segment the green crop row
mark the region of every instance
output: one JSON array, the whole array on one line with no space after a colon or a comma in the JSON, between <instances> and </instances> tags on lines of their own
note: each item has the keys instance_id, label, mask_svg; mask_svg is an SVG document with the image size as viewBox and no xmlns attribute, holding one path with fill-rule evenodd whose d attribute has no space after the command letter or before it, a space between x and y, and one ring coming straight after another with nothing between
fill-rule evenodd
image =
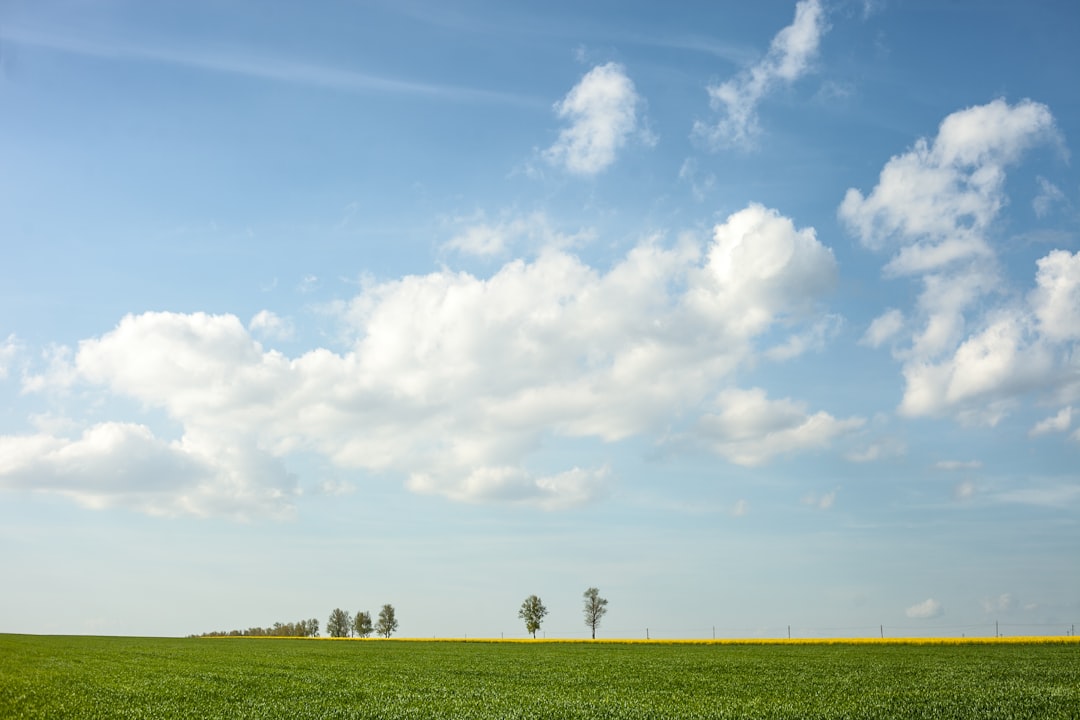
<instances>
[{"instance_id":1,"label":"green crop row","mask_svg":"<svg viewBox=\"0 0 1080 720\"><path fill-rule=\"evenodd\" d=\"M0 636L0 718L156 719L187 718L333 719L374 718L667 718L893 718L1080 718L1080 647L1077 643L986 645L662 645L595 643L320 642L316 640L160 639Z\"/></svg>"}]
</instances>

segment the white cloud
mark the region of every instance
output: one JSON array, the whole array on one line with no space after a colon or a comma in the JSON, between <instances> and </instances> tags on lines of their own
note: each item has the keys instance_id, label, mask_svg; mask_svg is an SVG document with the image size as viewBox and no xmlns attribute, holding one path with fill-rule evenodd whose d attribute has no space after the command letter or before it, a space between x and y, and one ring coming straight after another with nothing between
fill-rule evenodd
<instances>
[{"instance_id":1,"label":"white cloud","mask_svg":"<svg viewBox=\"0 0 1080 720\"><path fill-rule=\"evenodd\" d=\"M562 166L572 173L583 175L595 175L607 168L615 162L618 151L624 147L639 129L639 111L642 101L624 68L615 62L594 67L555 107L557 117L570 123L561 132L555 143L544 152L544 157L553 164ZM648 145L654 141L647 135L643 138Z\"/></svg>"},{"instance_id":2,"label":"white cloud","mask_svg":"<svg viewBox=\"0 0 1080 720\"><path fill-rule=\"evenodd\" d=\"M1057 137L1053 118L1047 106L1026 100L1012 106L1000 99L987 104L955 112L942 121L933 143L921 138L908 153L891 158L881 172L879 182L869 196L850 188L839 210L840 217L867 248L882 249L893 243L901 248L889 267L898 274L917 274L946 267L961 260L991 255L983 235L1005 202L1003 187L1005 167L1018 161L1024 151L1036 144Z\"/></svg>"},{"instance_id":3,"label":"white cloud","mask_svg":"<svg viewBox=\"0 0 1080 720\"><path fill-rule=\"evenodd\" d=\"M890 309L872 321L859 343L876 348L898 335L904 326L904 316L902 312L896 309Z\"/></svg>"},{"instance_id":4,"label":"white cloud","mask_svg":"<svg viewBox=\"0 0 1080 720\"><path fill-rule=\"evenodd\" d=\"M819 0L801 0L796 6L795 17L791 25L784 28L773 38L769 50L763 59L734 78L718 85L707 87L711 108L722 113L722 117L713 125L699 121L694 124L694 135L701 137L714 149L732 145L746 147L751 145L759 132L757 109L762 99L778 85L793 82L808 72L827 27L824 10Z\"/></svg>"},{"instance_id":5,"label":"white cloud","mask_svg":"<svg viewBox=\"0 0 1080 720\"><path fill-rule=\"evenodd\" d=\"M907 617L915 619L926 619L935 618L941 616L944 612L943 608L940 602L932 598L908 607L905 611Z\"/></svg>"},{"instance_id":6,"label":"white cloud","mask_svg":"<svg viewBox=\"0 0 1080 720\"><path fill-rule=\"evenodd\" d=\"M1072 407L1070 406L1061 409L1056 415L1047 418L1037 423L1033 426L1029 432L1029 437L1034 437L1050 433L1057 432L1061 433L1065 432L1070 428L1072 419Z\"/></svg>"},{"instance_id":7,"label":"white cloud","mask_svg":"<svg viewBox=\"0 0 1080 720\"><path fill-rule=\"evenodd\" d=\"M293 479L277 467L239 449L193 434L174 442L159 441L147 427L138 424L107 422L91 426L75 439L43 434L24 436L0 436L0 479L5 487L50 492L69 496L84 506L96 508L124 506L152 514L232 515L242 518L253 512L287 513L290 499L296 492Z\"/></svg>"},{"instance_id":8,"label":"white cloud","mask_svg":"<svg viewBox=\"0 0 1080 720\"><path fill-rule=\"evenodd\" d=\"M294 328L291 322L287 319L282 318L269 310L262 310L253 317L248 326L249 330L253 333L268 339L285 340L291 340L294 334Z\"/></svg>"},{"instance_id":9,"label":"white cloud","mask_svg":"<svg viewBox=\"0 0 1080 720\"><path fill-rule=\"evenodd\" d=\"M911 150L889 160L869 196L850 188L838 213L851 232L868 248L893 252L885 274L920 278L923 286L915 312L905 317L894 309L876 319L861 342L874 348L893 340L895 357L902 362L905 390L899 409L906 416L951 415L964 423L994 425L1013 408L1018 398L1035 391L1045 391L1069 378L1065 368L1074 354L1059 345L1080 339L1080 258L1057 250L1038 262L1037 287L1024 305L1005 293L994 243L994 226L1008 200L1004 190L1006 168L1018 162L1030 147L1059 140L1053 117L1046 106L1026 100L1013 105L999 100L956 112L944 119L934 140L919 139ZM911 329L910 344L898 342L906 327ZM1005 298L995 304L990 298Z\"/></svg>"},{"instance_id":10,"label":"white cloud","mask_svg":"<svg viewBox=\"0 0 1080 720\"><path fill-rule=\"evenodd\" d=\"M812 228L797 230L791 220L758 204L752 205L732 215L714 230L714 243L710 249L704 277L688 294L690 301L699 304L703 313L723 312L728 321L741 325L741 332L755 334L774 322L778 315L791 316L806 315L814 309L817 298L835 285L837 274L836 262L831 250L818 241Z\"/></svg>"},{"instance_id":11,"label":"white cloud","mask_svg":"<svg viewBox=\"0 0 1080 720\"><path fill-rule=\"evenodd\" d=\"M494 222L488 222L482 213L470 218L459 221L468 225L445 244L445 248L469 255L482 256L494 256L503 254L518 245L527 244L534 250L548 248L567 249L582 245L595 238L595 232L586 228L570 234L556 231L546 213L536 212L527 215L503 217Z\"/></svg>"},{"instance_id":12,"label":"white cloud","mask_svg":"<svg viewBox=\"0 0 1080 720\"><path fill-rule=\"evenodd\" d=\"M712 398L711 408L698 424L705 442L722 456L744 464L758 464L777 454L820 448L863 422L811 411L793 399L769 400L763 391L731 389L734 371L755 363L762 344L780 328L796 336L828 319L820 303L835 281L836 261L811 228L801 229L775 211L754 204L721 222L705 247L686 238L672 248L647 240L602 272L562 248L546 247L532 261L512 260L485 279L449 269L367 285L338 311L351 345L341 352L318 347L293 358L264 347L251 336L255 328L275 326L269 314L247 327L233 315L150 313L126 316L112 332L80 342L77 351L56 352L51 369L27 381L27 390L79 386L79 393L133 399L154 418L164 414L176 438L145 425L123 424L128 442L97 446L101 459L123 467L134 450L149 448L173 471L151 505L130 505L179 512L234 512L246 502L254 513L289 509L298 484L284 469L292 453L315 453L339 468L403 477L411 490L469 502L511 502L558 509L602 497L613 480L606 466L534 470L532 455L550 439L562 436L612 442L636 436L662 443L674 424L694 425L694 413ZM80 469L72 464L66 476L44 473L39 490L67 491ZM100 478L89 464L79 480L83 498L97 498ZM29 440L5 438L5 452L21 457ZM38 440L62 448L86 442L47 434ZM0 484L20 484L26 476L8 466ZM197 493L183 485L181 476L196 476Z\"/></svg>"},{"instance_id":13,"label":"white cloud","mask_svg":"<svg viewBox=\"0 0 1080 720\"><path fill-rule=\"evenodd\" d=\"M759 465L776 455L801 450L824 448L836 437L861 427L865 421L859 417L839 420L824 412L809 414L803 405L789 399L769 400L764 390L755 388L748 390L726 390L719 394L715 402L715 411L702 416L699 422L698 432L714 451L736 464L748 466Z\"/></svg>"},{"instance_id":14,"label":"white cloud","mask_svg":"<svg viewBox=\"0 0 1080 720\"><path fill-rule=\"evenodd\" d=\"M897 439L887 439L880 442L873 443L859 450L849 452L845 456L849 461L859 463L872 462L889 458L904 456L907 452L907 444Z\"/></svg>"},{"instance_id":15,"label":"white cloud","mask_svg":"<svg viewBox=\"0 0 1080 720\"><path fill-rule=\"evenodd\" d=\"M778 361L788 360L810 352L819 352L823 350L829 341L836 337L842 329L843 321L842 316L829 314L804 331L790 335L784 343L768 349L765 354L768 358Z\"/></svg>"},{"instance_id":16,"label":"white cloud","mask_svg":"<svg viewBox=\"0 0 1080 720\"><path fill-rule=\"evenodd\" d=\"M1052 341L1062 342L1080 340L1080 252L1073 254L1063 250L1055 250L1037 261L1036 288L1029 298L1041 335Z\"/></svg>"},{"instance_id":17,"label":"white cloud","mask_svg":"<svg viewBox=\"0 0 1080 720\"><path fill-rule=\"evenodd\" d=\"M740 499L735 502L730 511L730 515L733 517L743 517L749 514L750 508L748 501L744 499Z\"/></svg>"}]
</instances>

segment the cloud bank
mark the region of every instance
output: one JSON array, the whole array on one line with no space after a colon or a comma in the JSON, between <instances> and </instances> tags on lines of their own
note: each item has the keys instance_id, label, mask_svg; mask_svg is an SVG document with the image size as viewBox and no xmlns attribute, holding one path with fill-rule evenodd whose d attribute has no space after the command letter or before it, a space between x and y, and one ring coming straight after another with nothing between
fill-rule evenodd
<instances>
[{"instance_id":1,"label":"cloud bank","mask_svg":"<svg viewBox=\"0 0 1080 720\"><path fill-rule=\"evenodd\" d=\"M771 399L764 390L736 388L736 373L766 352L776 336L797 335L823 318L822 300L836 282L836 260L810 228L800 229L776 211L752 204L716 226L709 243L645 241L602 272L562 248L547 247L533 261L513 260L485 278L448 269L372 284L341 307L339 319L350 344L340 351L319 347L292 358L265 348L251 335L292 325L270 313L259 313L247 328L236 316L155 312L127 316L109 333L84 340L43 373L25 377L26 390L71 390L134 401L148 412L168 418L160 429L148 420L96 422L74 437L51 432L0 438L0 484L63 493L93 507L121 504L152 512L219 514L289 512L303 484L286 469L291 455L311 452L340 468L401 477L411 490L468 502L510 502L552 509L585 503L604 494L613 479L607 464L546 469L532 462L549 438L570 437L613 443L635 438L658 444L668 435L690 440L737 464L758 465L778 455L819 448L863 423L859 418L839 419L789 398Z\"/></svg>"}]
</instances>

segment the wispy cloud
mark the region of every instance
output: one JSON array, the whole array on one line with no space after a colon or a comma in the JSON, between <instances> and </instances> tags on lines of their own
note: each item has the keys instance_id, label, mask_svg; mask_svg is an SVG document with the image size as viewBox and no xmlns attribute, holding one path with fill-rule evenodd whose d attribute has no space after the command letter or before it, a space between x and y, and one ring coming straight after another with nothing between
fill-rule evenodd
<instances>
[{"instance_id":1,"label":"wispy cloud","mask_svg":"<svg viewBox=\"0 0 1080 720\"><path fill-rule=\"evenodd\" d=\"M154 62L281 83L358 93L376 93L421 96L450 101L540 106L544 103L540 99L517 94L448 84L432 83L384 76L244 50L229 51L161 44L147 45L111 39L84 37L19 27L6 27L3 38L11 42L73 54L115 60Z\"/></svg>"},{"instance_id":2,"label":"wispy cloud","mask_svg":"<svg viewBox=\"0 0 1080 720\"><path fill-rule=\"evenodd\" d=\"M804 0L797 4L794 21L774 36L766 57L731 80L707 88L712 108L723 115L713 124L698 121L694 126L694 135L703 139L711 147L715 149L727 146L750 147L759 132L757 109L762 99L778 85L793 82L809 71L823 35L827 29L824 10L819 0Z\"/></svg>"},{"instance_id":3,"label":"wispy cloud","mask_svg":"<svg viewBox=\"0 0 1080 720\"><path fill-rule=\"evenodd\" d=\"M0 381L8 376L9 369L13 363L15 358L21 351L21 343L14 334L10 334L7 339L0 343Z\"/></svg>"},{"instance_id":4,"label":"wispy cloud","mask_svg":"<svg viewBox=\"0 0 1080 720\"><path fill-rule=\"evenodd\" d=\"M1037 423L1029 432L1029 437L1034 437L1054 432L1065 432L1070 428L1072 419L1072 406L1061 409L1056 415L1047 418Z\"/></svg>"},{"instance_id":5,"label":"wispy cloud","mask_svg":"<svg viewBox=\"0 0 1080 720\"><path fill-rule=\"evenodd\" d=\"M458 220L465 227L445 244L446 249L469 255L486 257L500 255L512 247L523 244L531 245L530 250L538 251L545 248L566 249L584 244L595 238L595 232L584 227L575 233L568 234L555 229L549 217L544 212L533 212L527 215L517 215L505 214L497 220L490 222L482 212L471 217Z\"/></svg>"}]
</instances>

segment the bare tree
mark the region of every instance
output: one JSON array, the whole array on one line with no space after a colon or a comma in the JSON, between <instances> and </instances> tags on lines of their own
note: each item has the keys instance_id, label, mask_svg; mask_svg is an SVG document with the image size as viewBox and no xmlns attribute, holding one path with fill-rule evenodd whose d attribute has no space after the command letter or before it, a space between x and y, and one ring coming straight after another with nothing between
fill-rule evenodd
<instances>
[{"instance_id":1,"label":"bare tree","mask_svg":"<svg viewBox=\"0 0 1080 720\"><path fill-rule=\"evenodd\" d=\"M599 625L602 617L607 611L608 600L599 596L599 590L595 587L590 587L584 593L584 610L585 624L592 630L592 640L596 638L596 629Z\"/></svg>"},{"instance_id":2,"label":"bare tree","mask_svg":"<svg viewBox=\"0 0 1080 720\"><path fill-rule=\"evenodd\" d=\"M525 600L519 610L519 617L525 621L527 632L531 633L535 640L536 632L540 627L542 622L548 611L541 600L537 595L530 595Z\"/></svg>"}]
</instances>

